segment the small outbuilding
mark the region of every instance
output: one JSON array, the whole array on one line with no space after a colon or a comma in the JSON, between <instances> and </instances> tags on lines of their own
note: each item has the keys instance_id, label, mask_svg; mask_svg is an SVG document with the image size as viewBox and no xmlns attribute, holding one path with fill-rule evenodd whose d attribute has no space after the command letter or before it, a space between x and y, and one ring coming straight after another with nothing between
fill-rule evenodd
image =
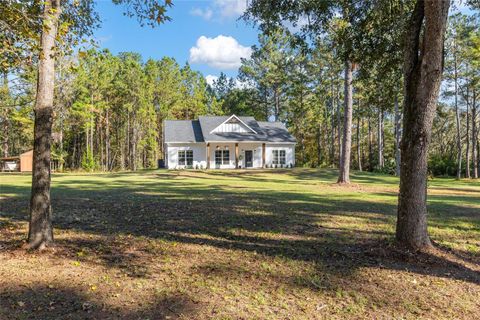
<instances>
[{"instance_id":1,"label":"small outbuilding","mask_svg":"<svg viewBox=\"0 0 480 320\"><path fill-rule=\"evenodd\" d=\"M0 167L1 171L11 171L28 172L32 172L33 156L33 149L17 156L0 158Z\"/></svg>"}]
</instances>

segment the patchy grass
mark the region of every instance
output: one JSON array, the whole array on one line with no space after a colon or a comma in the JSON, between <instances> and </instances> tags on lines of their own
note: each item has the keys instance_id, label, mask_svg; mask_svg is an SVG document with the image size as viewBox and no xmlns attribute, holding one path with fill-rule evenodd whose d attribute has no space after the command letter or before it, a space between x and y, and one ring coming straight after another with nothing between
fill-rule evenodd
<instances>
[{"instance_id":1,"label":"patchy grass","mask_svg":"<svg viewBox=\"0 0 480 320\"><path fill-rule=\"evenodd\" d=\"M336 186L336 172L331 170L295 169L286 171L232 171L228 172L158 171L106 174L54 174L52 191L56 247L43 253L28 253L21 249L27 230L30 175L1 174L0 249L0 319L283 319L362 318L395 319L440 318L475 319L480 308L480 183L476 181L457 181L450 179L436 179L429 182L429 231L438 248L429 253L416 254L399 251L393 245L398 180L394 177L355 172L350 186Z\"/></svg>"}]
</instances>

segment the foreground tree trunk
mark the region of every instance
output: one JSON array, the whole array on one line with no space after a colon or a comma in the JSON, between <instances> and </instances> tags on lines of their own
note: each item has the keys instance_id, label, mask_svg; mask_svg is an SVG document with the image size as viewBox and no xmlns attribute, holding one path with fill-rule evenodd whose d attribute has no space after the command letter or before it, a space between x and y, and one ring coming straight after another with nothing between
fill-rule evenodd
<instances>
[{"instance_id":1,"label":"foreground tree trunk","mask_svg":"<svg viewBox=\"0 0 480 320\"><path fill-rule=\"evenodd\" d=\"M396 231L396 239L401 245L414 249L425 249L431 246L427 230L427 159L428 147L431 137L431 130L436 108L443 69L443 51L444 37L450 1L431 1L417 0L406 35L404 65L405 93L401 167L400 184Z\"/></svg>"},{"instance_id":2,"label":"foreground tree trunk","mask_svg":"<svg viewBox=\"0 0 480 320\"><path fill-rule=\"evenodd\" d=\"M50 186L50 169L53 114L54 82L54 74L55 60L54 55L55 41L57 34L57 27L61 10L60 5L60 0L52 0L44 2L43 17L43 28L41 38L41 52L39 60L37 90L36 100L34 109L35 113L33 162L32 184L30 206L30 219L28 239L28 247L31 249L41 249L53 242L53 231L51 219Z\"/></svg>"},{"instance_id":3,"label":"foreground tree trunk","mask_svg":"<svg viewBox=\"0 0 480 320\"><path fill-rule=\"evenodd\" d=\"M353 69L352 64L348 59L345 63L345 93L344 118L343 139L341 151L340 166L339 174L338 183L349 183L350 181L349 177L350 163L351 152L352 118L353 105L352 98L352 75Z\"/></svg>"}]
</instances>

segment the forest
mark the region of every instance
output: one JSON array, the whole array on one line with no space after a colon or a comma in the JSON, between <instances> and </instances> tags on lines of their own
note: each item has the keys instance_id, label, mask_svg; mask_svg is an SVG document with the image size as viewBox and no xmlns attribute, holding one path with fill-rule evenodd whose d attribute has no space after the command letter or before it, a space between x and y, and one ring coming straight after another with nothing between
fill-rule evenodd
<instances>
[{"instance_id":1,"label":"forest","mask_svg":"<svg viewBox=\"0 0 480 320\"><path fill-rule=\"evenodd\" d=\"M298 166L338 168L341 158L345 121L344 58L347 47L352 57L352 71L351 167L356 170L365 170L399 175L404 96L402 66L402 20L390 22L370 12L354 26L347 26L343 17L332 18L319 36L307 37L294 32L306 26L274 27L259 33L258 44L253 46L251 57L243 59L237 78L230 78L223 74L209 85L201 73L193 70L190 65L168 57L146 60L136 52L124 52L114 55L94 42L79 44L56 54L52 159L58 162L61 170L110 171L156 168L158 159L163 159L162 139L162 122L168 119L194 119L201 115L237 114L253 116L259 120L274 120L284 122L297 139L296 160ZM449 18L445 42L445 68L437 110L433 121L432 136L428 159L428 172L433 176L478 177L479 165L480 24L478 15L456 13ZM0 93L1 155L7 157L32 149L38 58L33 54L23 52L20 60L5 59L1 61L3 80ZM361 36L369 28L373 30L371 40Z\"/></svg>"},{"instance_id":2,"label":"forest","mask_svg":"<svg viewBox=\"0 0 480 320\"><path fill-rule=\"evenodd\" d=\"M0 319L380 319L478 319L480 285L480 0L214 0L204 1L146 0L0 0L0 161L7 172L0 172ZM262 120L259 133L231 114ZM201 154L215 167L192 167L194 155ZM207 115L222 115L209 126L190 120ZM184 167L161 168L165 157ZM244 145L244 165L238 166L240 142ZM253 168L255 147L260 165ZM22 170L26 158L32 166ZM264 160L271 155L273 167Z\"/></svg>"}]
</instances>

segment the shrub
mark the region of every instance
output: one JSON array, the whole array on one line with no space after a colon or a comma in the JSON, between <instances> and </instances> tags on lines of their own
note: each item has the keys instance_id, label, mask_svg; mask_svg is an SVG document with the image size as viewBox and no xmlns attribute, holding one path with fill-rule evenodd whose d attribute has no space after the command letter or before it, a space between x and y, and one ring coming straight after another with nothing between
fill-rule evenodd
<instances>
[{"instance_id":1,"label":"shrub","mask_svg":"<svg viewBox=\"0 0 480 320\"><path fill-rule=\"evenodd\" d=\"M91 172L95 170L96 169L96 165L95 160L91 151L87 149L85 153L83 154L81 164L82 169L83 169L86 171Z\"/></svg>"}]
</instances>

